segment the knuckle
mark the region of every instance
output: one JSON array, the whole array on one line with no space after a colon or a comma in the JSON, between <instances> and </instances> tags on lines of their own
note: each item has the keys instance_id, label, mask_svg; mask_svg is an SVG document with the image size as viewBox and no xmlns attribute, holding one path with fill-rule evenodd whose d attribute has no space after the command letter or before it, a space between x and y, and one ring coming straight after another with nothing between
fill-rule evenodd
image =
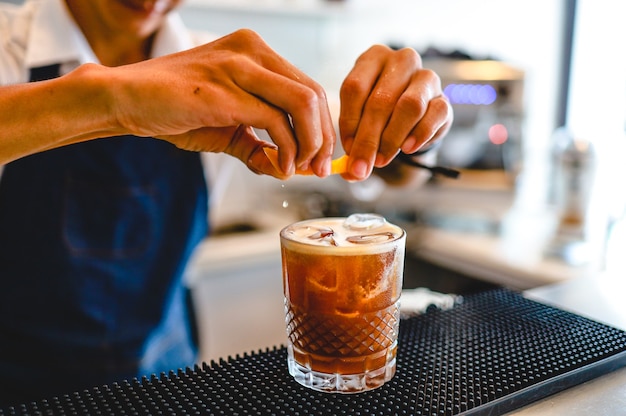
<instances>
[{"instance_id":1,"label":"knuckle","mask_svg":"<svg viewBox=\"0 0 626 416\"><path fill-rule=\"evenodd\" d=\"M398 58L400 60L408 63L415 68L422 68L422 60L420 55L415 49L407 47L402 48L396 51L396 55Z\"/></svg>"},{"instance_id":2,"label":"knuckle","mask_svg":"<svg viewBox=\"0 0 626 416\"><path fill-rule=\"evenodd\" d=\"M422 75L426 80L426 81L432 85L437 85L435 86L441 87L441 80L439 75L434 71L430 69L421 69L420 71Z\"/></svg>"},{"instance_id":3,"label":"knuckle","mask_svg":"<svg viewBox=\"0 0 626 416\"><path fill-rule=\"evenodd\" d=\"M394 99L393 95L386 91L379 90L374 92L368 100L368 107L370 107L375 111L384 109L394 105Z\"/></svg>"},{"instance_id":4,"label":"knuckle","mask_svg":"<svg viewBox=\"0 0 626 416\"><path fill-rule=\"evenodd\" d=\"M250 47L255 49L252 50L261 50L266 48L267 46L264 40L258 33L251 29L247 28L243 28L237 30L230 35L229 38L234 47L243 48Z\"/></svg>"},{"instance_id":5,"label":"knuckle","mask_svg":"<svg viewBox=\"0 0 626 416\"><path fill-rule=\"evenodd\" d=\"M257 34L254 30L247 28L237 29L233 34L234 36L239 37L252 41L257 41L261 39L260 35Z\"/></svg>"},{"instance_id":6,"label":"knuckle","mask_svg":"<svg viewBox=\"0 0 626 416\"><path fill-rule=\"evenodd\" d=\"M442 87L441 80L438 74L434 71L430 69L418 69L413 76L412 82L419 86L422 91L432 97L439 96L442 92Z\"/></svg>"},{"instance_id":7,"label":"knuckle","mask_svg":"<svg viewBox=\"0 0 626 416\"><path fill-rule=\"evenodd\" d=\"M378 152L380 143L378 138L370 135L360 137L358 144L355 144L359 150L362 154L370 153L374 153Z\"/></svg>"},{"instance_id":8,"label":"knuckle","mask_svg":"<svg viewBox=\"0 0 626 416\"><path fill-rule=\"evenodd\" d=\"M319 92L311 88L304 87L299 89L298 92L296 92L299 105L306 110L306 112L310 114L312 112L319 111L320 99Z\"/></svg>"},{"instance_id":9,"label":"knuckle","mask_svg":"<svg viewBox=\"0 0 626 416\"><path fill-rule=\"evenodd\" d=\"M369 52L374 53L388 53L393 50L388 46L381 44L374 44L365 52L367 53Z\"/></svg>"},{"instance_id":10,"label":"knuckle","mask_svg":"<svg viewBox=\"0 0 626 416\"><path fill-rule=\"evenodd\" d=\"M439 96L432 100L431 104L434 110L449 113L452 109L447 99L443 96Z\"/></svg>"},{"instance_id":11,"label":"knuckle","mask_svg":"<svg viewBox=\"0 0 626 416\"><path fill-rule=\"evenodd\" d=\"M313 84L312 88L316 95L319 104L320 103L327 102L327 95L325 90L322 86L318 84Z\"/></svg>"},{"instance_id":12,"label":"knuckle","mask_svg":"<svg viewBox=\"0 0 626 416\"><path fill-rule=\"evenodd\" d=\"M452 107L449 102L445 96L439 96L431 101L430 106L433 112L440 115L445 120L452 120L453 116L453 111Z\"/></svg>"},{"instance_id":13,"label":"knuckle","mask_svg":"<svg viewBox=\"0 0 626 416\"><path fill-rule=\"evenodd\" d=\"M371 46L357 57L356 62L358 63L368 59L372 56L377 56L386 55L390 53L392 49L387 46L379 44L375 44Z\"/></svg>"},{"instance_id":14,"label":"knuckle","mask_svg":"<svg viewBox=\"0 0 626 416\"><path fill-rule=\"evenodd\" d=\"M299 143L298 150L298 157L306 158L310 158L315 156L319 151L322 147L322 142L321 138L316 138L311 141L307 141Z\"/></svg>"},{"instance_id":15,"label":"knuckle","mask_svg":"<svg viewBox=\"0 0 626 416\"><path fill-rule=\"evenodd\" d=\"M424 95L407 94L403 94L399 99L397 105L399 110L404 114L413 115L413 116L418 115L421 117L426 111L429 105L429 103Z\"/></svg>"},{"instance_id":16,"label":"knuckle","mask_svg":"<svg viewBox=\"0 0 626 416\"><path fill-rule=\"evenodd\" d=\"M362 96L366 93L366 89L363 81L355 76L350 75L346 77L342 84L340 92L342 100L349 100L355 97Z\"/></svg>"}]
</instances>

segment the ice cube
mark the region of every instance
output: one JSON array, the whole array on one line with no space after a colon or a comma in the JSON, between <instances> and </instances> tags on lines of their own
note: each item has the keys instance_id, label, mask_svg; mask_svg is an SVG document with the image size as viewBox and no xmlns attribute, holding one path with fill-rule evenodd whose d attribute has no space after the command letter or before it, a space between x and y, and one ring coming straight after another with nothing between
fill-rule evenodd
<instances>
[{"instance_id":1,"label":"ice cube","mask_svg":"<svg viewBox=\"0 0 626 416\"><path fill-rule=\"evenodd\" d=\"M367 213L351 214L344 222L344 227L353 230L368 230L377 228L386 225L386 219L382 216L377 214Z\"/></svg>"},{"instance_id":2,"label":"ice cube","mask_svg":"<svg viewBox=\"0 0 626 416\"><path fill-rule=\"evenodd\" d=\"M377 233L365 235L350 236L345 239L349 242L356 244L371 244L380 243L394 239L395 235L391 232L384 232L380 233Z\"/></svg>"},{"instance_id":3,"label":"ice cube","mask_svg":"<svg viewBox=\"0 0 626 416\"><path fill-rule=\"evenodd\" d=\"M329 227L308 227L311 229L316 231L308 236L309 239L317 241L321 243L325 243L333 246L337 246L334 236L334 230Z\"/></svg>"}]
</instances>

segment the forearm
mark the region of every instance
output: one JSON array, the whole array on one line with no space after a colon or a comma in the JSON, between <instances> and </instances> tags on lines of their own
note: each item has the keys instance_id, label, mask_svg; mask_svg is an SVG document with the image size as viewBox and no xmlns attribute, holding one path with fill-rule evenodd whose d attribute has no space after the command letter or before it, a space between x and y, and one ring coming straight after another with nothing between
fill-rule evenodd
<instances>
[{"instance_id":1,"label":"forearm","mask_svg":"<svg viewBox=\"0 0 626 416\"><path fill-rule=\"evenodd\" d=\"M0 135L0 165L31 154L58 147L97 138L122 134L110 111L111 103L109 89L107 85L106 68L94 65L85 65L63 77L47 81L0 87L0 125L2 133Z\"/></svg>"}]
</instances>

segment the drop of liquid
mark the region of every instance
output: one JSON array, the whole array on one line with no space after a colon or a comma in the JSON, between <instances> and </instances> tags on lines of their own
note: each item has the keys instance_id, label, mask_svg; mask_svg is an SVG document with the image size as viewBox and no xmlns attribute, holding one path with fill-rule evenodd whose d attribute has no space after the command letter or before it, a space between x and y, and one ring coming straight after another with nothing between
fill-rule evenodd
<instances>
[{"instance_id":1,"label":"drop of liquid","mask_svg":"<svg viewBox=\"0 0 626 416\"><path fill-rule=\"evenodd\" d=\"M282 203L282 207L285 208L287 208L289 205L288 201L284 200Z\"/></svg>"}]
</instances>

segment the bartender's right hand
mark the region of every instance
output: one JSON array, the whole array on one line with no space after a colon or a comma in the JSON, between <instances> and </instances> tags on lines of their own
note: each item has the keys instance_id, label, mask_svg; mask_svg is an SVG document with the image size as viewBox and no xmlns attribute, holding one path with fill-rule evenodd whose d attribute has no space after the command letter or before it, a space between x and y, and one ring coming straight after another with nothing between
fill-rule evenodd
<instances>
[{"instance_id":1,"label":"bartender's right hand","mask_svg":"<svg viewBox=\"0 0 626 416\"><path fill-rule=\"evenodd\" d=\"M252 30L240 30L215 41L187 51L123 67L110 68L116 85L114 109L119 128L136 135L157 137L168 141L181 148L194 151L226 152L240 159L256 172L284 178L294 173L295 168L304 169L310 166L317 176L329 175L330 162L336 139L326 97L323 88L275 52ZM278 149L281 172L277 172L261 149L272 144L258 138L251 127L266 130Z\"/></svg>"}]
</instances>

